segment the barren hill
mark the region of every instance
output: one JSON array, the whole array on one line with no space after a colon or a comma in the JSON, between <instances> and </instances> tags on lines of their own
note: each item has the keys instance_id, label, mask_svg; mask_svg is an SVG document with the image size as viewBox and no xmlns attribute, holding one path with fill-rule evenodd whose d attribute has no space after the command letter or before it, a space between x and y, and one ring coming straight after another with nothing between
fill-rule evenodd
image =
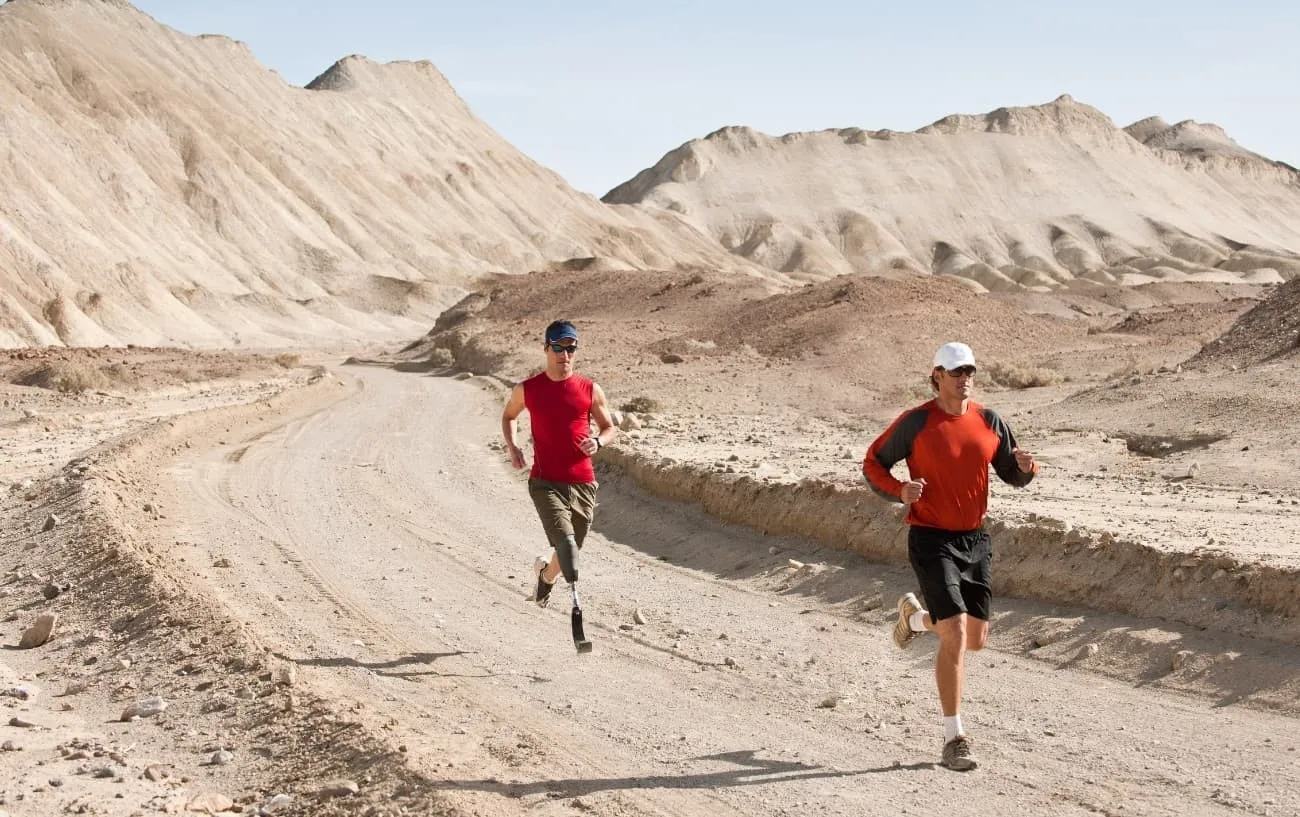
<instances>
[{"instance_id":1,"label":"barren hill","mask_svg":"<svg viewBox=\"0 0 1300 817\"><path fill-rule=\"evenodd\" d=\"M1096 109L1063 96L1046 105L1000 109L980 116L952 115L912 133L852 128L772 137L743 127L727 127L681 146L603 198L609 203L638 203L684 215L730 251L796 277L813 280L855 271L891 276L912 272L955 275L979 290L1052 289L1080 282L1138 284L1160 281L1279 282L1300 274L1300 171L1241 149L1217 126L1186 122L1171 126L1155 116L1122 129Z\"/></svg>"},{"instance_id":2,"label":"barren hill","mask_svg":"<svg viewBox=\"0 0 1300 817\"><path fill-rule=\"evenodd\" d=\"M1188 361L1191 366L1245 368L1257 364L1288 359L1300 354L1300 279L1293 279L1278 288L1268 297L1243 314L1225 333L1214 339Z\"/></svg>"},{"instance_id":3,"label":"barren hill","mask_svg":"<svg viewBox=\"0 0 1300 817\"><path fill-rule=\"evenodd\" d=\"M787 400L810 407L847 404L857 408L867 402L924 384L935 346L957 336L976 344L985 370L996 380L1000 370L1039 368L1061 350L1070 349L1075 363L1097 345L1113 357L1115 344L1093 342L1084 323L1036 316L997 296L977 295L951 278L912 277L898 281L857 274L773 294L764 282L709 271L643 271L589 274L561 271L545 274L486 278L482 289L446 311L431 330L393 358L401 368L459 371L519 379L539 365L539 329L558 315L574 320L584 337L581 365L607 383L655 392L688 392L705 400L714 392L736 395L738 405L750 406L758 395L780 390Z\"/></svg>"},{"instance_id":4,"label":"barren hill","mask_svg":"<svg viewBox=\"0 0 1300 817\"><path fill-rule=\"evenodd\" d=\"M0 269L0 345L274 345L298 341L403 336L425 329L439 310L462 295L465 282L484 272L520 272L577 257L599 257L609 266L746 265L669 213L603 206L526 157L479 120L434 67L425 62L380 65L359 56L342 59L305 88L293 87L258 62L243 44L218 36L192 37L173 31L120 0L13 0L0 7Z\"/></svg>"}]
</instances>

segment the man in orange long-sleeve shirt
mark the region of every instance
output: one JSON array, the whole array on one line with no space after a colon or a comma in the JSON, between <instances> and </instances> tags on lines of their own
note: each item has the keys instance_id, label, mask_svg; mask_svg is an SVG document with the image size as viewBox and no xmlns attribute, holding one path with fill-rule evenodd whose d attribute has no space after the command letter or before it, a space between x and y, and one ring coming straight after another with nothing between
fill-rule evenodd
<instances>
[{"instance_id":1,"label":"man in orange long-sleeve shirt","mask_svg":"<svg viewBox=\"0 0 1300 817\"><path fill-rule=\"evenodd\" d=\"M982 526L987 505L990 464L1003 482L1019 487L1027 485L1038 471L1032 455L1019 449L1009 427L997 413L969 399L976 367L972 350L964 343L947 343L937 350L930 381L936 398L900 415L867 450L862 473L878 494L908 506L909 558L926 604L925 609L911 592L901 597L893 637L900 649L921 632L935 631L941 640L936 660L936 680L946 727L942 761L947 768L964 771L978 767L959 717L966 651L980 650L987 640L991 595L991 541ZM908 463L908 481L892 477L890 469L903 459Z\"/></svg>"}]
</instances>

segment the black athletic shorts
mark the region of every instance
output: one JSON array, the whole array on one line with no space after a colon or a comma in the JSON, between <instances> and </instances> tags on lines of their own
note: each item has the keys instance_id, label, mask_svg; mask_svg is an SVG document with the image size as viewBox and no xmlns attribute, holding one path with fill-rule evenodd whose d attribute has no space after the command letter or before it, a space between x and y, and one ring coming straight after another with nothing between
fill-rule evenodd
<instances>
[{"instance_id":1,"label":"black athletic shorts","mask_svg":"<svg viewBox=\"0 0 1300 817\"><path fill-rule=\"evenodd\" d=\"M960 532L917 526L911 526L908 540L909 561L917 577L923 598L932 619L937 621L952 617L964 612L975 618L988 621L992 595L991 584L991 539L984 529Z\"/></svg>"}]
</instances>

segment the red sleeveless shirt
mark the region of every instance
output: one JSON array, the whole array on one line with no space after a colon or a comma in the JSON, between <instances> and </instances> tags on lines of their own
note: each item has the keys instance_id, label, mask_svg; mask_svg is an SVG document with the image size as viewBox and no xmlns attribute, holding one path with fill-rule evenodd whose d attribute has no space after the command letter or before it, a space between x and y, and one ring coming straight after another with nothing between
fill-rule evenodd
<instances>
[{"instance_id":1,"label":"red sleeveless shirt","mask_svg":"<svg viewBox=\"0 0 1300 817\"><path fill-rule=\"evenodd\" d=\"M523 381L525 406L529 413L534 449L534 462L529 475L544 480L566 483L590 483L596 481L591 460L579 447L580 442L591 435L591 415L593 381L574 373L562 381L553 381L543 372Z\"/></svg>"}]
</instances>

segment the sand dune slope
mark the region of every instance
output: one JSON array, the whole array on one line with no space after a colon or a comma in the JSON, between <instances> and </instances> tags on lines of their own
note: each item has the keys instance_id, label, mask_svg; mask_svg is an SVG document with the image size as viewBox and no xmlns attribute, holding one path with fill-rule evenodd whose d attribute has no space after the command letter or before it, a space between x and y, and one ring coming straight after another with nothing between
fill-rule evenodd
<instances>
[{"instance_id":1,"label":"sand dune slope","mask_svg":"<svg viewBox=\"0 0 1300 817\"><path fill-rule=\"evenodd\" d=\"M379 64L357 56L341 59L305 88L294 87L260 64L243 44L218 36L189 37L159 24L123 1L15 0L0 7L0 281L0 344L274 345L313 339L399 336L427 326L439 310L463 294L462 285L482 272L521 272L577 257L600 257L613 267L697 263L734 268L744 264L670 214L605 206L523 155L478 119L429 62Z\"/></svg>"},{"instance_id":2,"label":"sand dune slope","mask_svg":"<svg viewBox=\"0 0 1300 817\"><path fill-rule=\"evenodd\" d=\"M1186 122L1171 126L1154 116L1122 130L1098 110L1065 96L1045 105L1000 109L981 116L952 115L912 133L852 128L772 137L743 127L727 127L681 146L603 198L610 203L640 203L685 215L730 251L796 277L814 279L853 272L897 275L911 271L955 275L984 290L1052 289L1084 282L1138 284L1160 281L1277 282L1300 274L1300 172L1240 148L1217 126Z\"/></svg>"}]
</instances>

